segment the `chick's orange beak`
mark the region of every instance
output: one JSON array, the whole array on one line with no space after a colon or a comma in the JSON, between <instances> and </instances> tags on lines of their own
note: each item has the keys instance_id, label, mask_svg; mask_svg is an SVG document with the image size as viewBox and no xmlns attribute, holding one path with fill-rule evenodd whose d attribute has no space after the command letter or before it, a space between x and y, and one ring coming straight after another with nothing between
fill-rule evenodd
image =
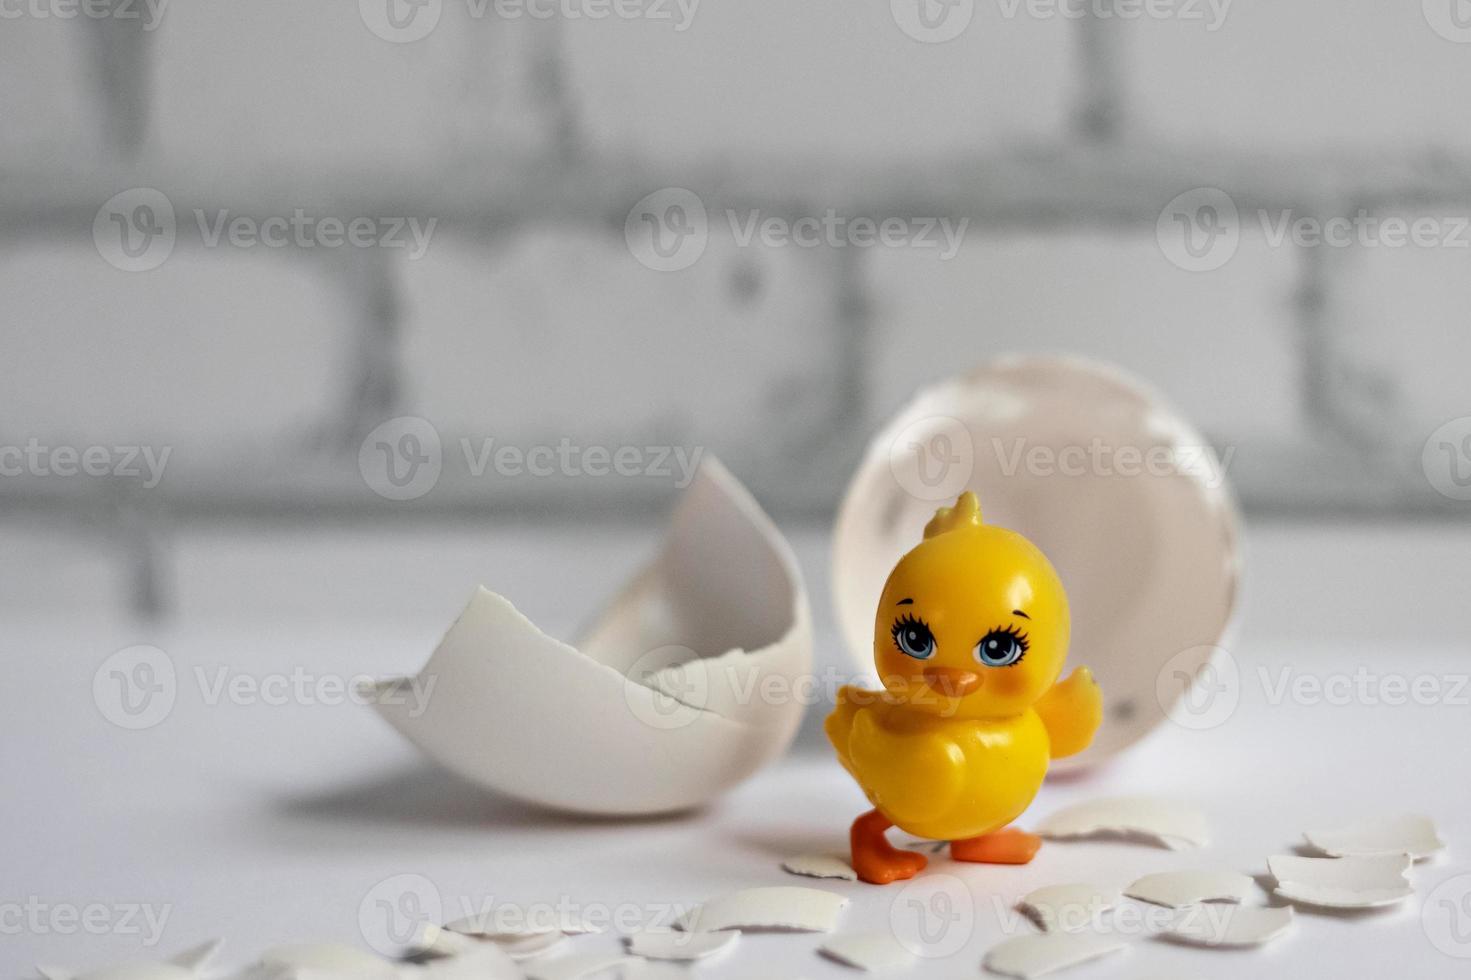
<instances>
[{"instance_id":1,"label":"chick's orange beak","mask_svg":"<svg viewBox=\"0 0 1471 980\"><path fill-rule=\"evenodd\" d=\"M923 672L926 683L937 692L947 697L962 697L979 688L983 679L979 673L961 669L942 667L926 667Z\"/></svg>"}]
</instances>

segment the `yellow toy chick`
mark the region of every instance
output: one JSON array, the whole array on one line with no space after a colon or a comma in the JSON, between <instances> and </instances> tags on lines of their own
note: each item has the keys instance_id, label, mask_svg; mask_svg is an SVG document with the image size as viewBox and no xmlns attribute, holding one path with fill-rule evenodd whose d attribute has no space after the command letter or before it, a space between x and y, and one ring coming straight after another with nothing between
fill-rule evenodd
<instances>
[{"instance_id":1,"label":"yellow toy chick","mask_svg":"<svg viewBox=\"0 0 1471 980\"><path fill-rule=\"evenodd\" d=\"M876 616L874 653L883 691L843 686L824 728L839 758L876 808L855 820L851 830L852 865L861 879L878 885L911 877L927 865L924 855L891 847L884 834L894 824L913 836L948 841L955 860L1007 864L1028 863L1041 845L1038 837L1007 826L1033 801L1051 760L1085 750L1102 720L1102 696L1088 669L1080 666L1065 682L1057 683L1069 647L1070 623L1067 598L1057 574L1042 552L1020 533L982 523L977 496L966 491L952 507L940 508L925 529L923 541L900 560L887 580Z\"/></svg>"}]
</instances>

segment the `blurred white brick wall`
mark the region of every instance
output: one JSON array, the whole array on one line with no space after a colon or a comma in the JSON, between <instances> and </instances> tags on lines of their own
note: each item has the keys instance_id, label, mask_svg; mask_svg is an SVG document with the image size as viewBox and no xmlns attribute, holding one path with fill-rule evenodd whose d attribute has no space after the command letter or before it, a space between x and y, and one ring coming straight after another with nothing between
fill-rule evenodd
<instances>
[{"instance_id":1,"label":"blurred white brick wall","mask_svg":"<svg viewBox=\"0 0 1471 980\"><path fill-rule=\"evenodd\" d=\"M963 361L1015 351L1074 352L1110 361L1150 380L1199 426L1230 439L1243 436L1288 438L1301 431L1291 301L1297 257L1290 251L1269 248L1259 235L1247 237L1230 263L1210 274L1189 273L1174 266L1163 255L1152 235L1051 234L977 238L949 263L930 252L894 252L875 255L877 293L882 297L868 379L879 419L892 415L918 385L944 377Z\"/></svg>"},{"instance_id":2,"label":"blurred white brick wall","mask_svg":"<svg viewBox=\"0 0 1471 980\"><path fill-rule=\"evenodd\" d=\"M1187 273L1168 264L1148 230L971 228L957 257L941 261L933 250L870 250L861 257L865 281L842 293L845 256L826 249L736 247L718 213L705 257L681 273L653 273L632 260L619 231L627 203L587 223L465 225L449 212L423 260L390 255L377 275L398 289L400 388L392 410L423 414L446 430L519 442L667 439L704 445L759 473L773 503L803 480L787 463L809 457L842 425L845 453L918 385L999 351L1078 350L1118 362L1152 380L1218 439L1287 445L1319 438L1304 415L1300 250L1266 242L1249 213L1239 253L1216 272ZM915 163L910 193L923 200L925 165L1067 142L1081 98L1106 84L1082 73L1078 24L978 2L971 27L948 44L919 44L897 28L886 0L703 2L687 31L653 21L505 22L446 0L439 28L415 44L388 44L366 29L355 4L173 2L152 36L152 127L143 155L227 198L243 187L310 185L397 174L407 200L421 200L446 161L462 166L467 189L498 159L542 158L555 174L557 147L644 160L662 176L705 167L738 183L753 160L800 176ZM185 447L298 441L338 424L351 401L361 322L371 303L327 262L287 253L180 247L160 270L126 275L100 261L81 219L58 238L8 228L0 270L5 357L0 359L0 435L166 441ZM1194 21L1107 24L1119 61L1126 137L1144 147L1184 145L1265 161L1284 151L1385 154L1467 148L1471 48L1437 35L1416 3L1234 0L1219 31ZM1326 306L1341 360L1370 366L1394 397L1389 438L1409 454L1441 420L1464 413L1466 250L1406 249L1335 253ZM101 108L89 70L93 24L21 19L0 30L0 176L20 162L74 171L110 154L97 135ZM853 323L867 334L844 337L840 313L868 307ZM1328 375L1352 389L1354 373Z\"/></svg>"},{"instance_id":3,"label":"blurred white brick wall","mask_svg":"<svg viewBox=\"0 0 1471 980\"><path fill-rule=\"evenodd\" d=\"M332 283L311 266L260 253L179 252L157 270L143 274L124 273L102 262L92 244L43 242L9 253L0 266L0 294L11 313L4 324L6 355L0 359L0 390L4 390L0 440L21 441L33 436L47 443L165 444L175 448L171 465L184 469L206 458L217 461L234 449L300 439L343 399L342 349L356 326Z\"/></svg>"},{"instance_id":4,"label":"blurred white brick wall","mask_svg":"<svg viewBox=\"0 0 1471 980\"><path fill-rule=\"evenodd\" d=\"M597 234L553 229L487 247L447 238L403 272L408 315L405 407L448 431L540 443L566 436L606 445L705 444L746 461L792 452L814 439L825 409L837 400L829 356L837 342L830 290L813 269L815 257L790 250L757 250L738 256L729 235L715 235L701 262L679 275L658 274L637 264L625 248L621 230Z\"/></svg>"},{"instance_id":5,"label":"blurred white brick wall","mask_svg":"<svg viewBox=\"0 0 1471 980\"><path fill-rule=\"evenodd\" d=\"M1140 129L1160 138L1218 147L1312 150L1366 146L1387 151L1440 147L1471 148L1471 104L1455 95L1471 86L1471 58L1466 45L1453 42L1433 31L1419 0L1385 3L1380 0L1232 0L1220 29L1211 32L1198 22L1140 20L1125 35L1127 90ZM1425 0L1448 11L1461 0Z\"/></svg>"},{"instance_id":6,"label":"blurred white brick wall","mask_svg":"<svg viewBox=\"0 0 1471 980\"><path fill-rule=\"evenodd\" d=\"M978 2L974 19L962 36L942 45L919 44L897 28L887 0L760 0L736 4L705 1L686 32L653 23L577 23L567 33L569 63L591 135L601 144L682 162L727 155L823 160L904 161L1058 136L1066 123L1076 76L1069 23L1005 21L995 3Z\"/></svg>"},{"instance_id":7,"label":"blurred white brick wall","mask_svg":"<svg viewBox=\"0 0 1471 980\"><path fill-rule=\"evenodd\" d=\"M61 21L5 20L0 35L0 149L5 161L60 159L95 153L99 147L99 107L92 97L89 74L89 49L75 24Z\"/></svg>"},{"instance_id":8,"label":"blurred white brick wall","mask_svg":"<svg viewBox=\"0 0 1471 980\"><path fill-rule=\"evenodd\" d=\"M1425 436L1445 421L1471 413L1471 391L1468 387L1468 369L1471 365L1471 248L1411 249L1356 249L1340 257L1341 285L1332 295L1331 321L1340 325L1345 359L1391 385L1395 401L1413 430ZM1463 234L1471 242L1471 230Z\"/></svg>"}]
</instances>

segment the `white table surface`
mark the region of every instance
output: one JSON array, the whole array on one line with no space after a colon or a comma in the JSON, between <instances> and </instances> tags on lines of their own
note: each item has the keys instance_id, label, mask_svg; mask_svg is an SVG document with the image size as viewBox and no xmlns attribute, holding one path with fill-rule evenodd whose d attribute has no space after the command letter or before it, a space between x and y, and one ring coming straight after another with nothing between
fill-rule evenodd
<instances>
[{"instance_id":1,"label":"white table surface","mask_svg":"<svg viewBox=\"0 0 1471 980\"><path fill-rule=\"evenodd\" d=\"M0 648L8 672L0 763L6 779L6 832L0 836L0 976L27 975L36 961L83 969L141 956L160 957L214 936L225 936L227 965L282 942L322 939L364 945L385 880L412 874L428 879L448 918L466 902L560 903L655 917L737 887L801 883L850 896L841 929L887 928L902 888L792 878L777 867L785 855L841 848L863 798L814 736L815 709L793 754L700 814L654 821L594 821L555 816L484 795L433 769L368 710L351 704L209 705L189 677L224 665L256 677L304 666L321 675L415 671L477 580L508 594L549 631L566 635L649 547L652 530L523 529L503 534L209 531L178 538L179 612L167 625L145 626L109 611L101 599L49 588L45 566L6 563L8 606ZM958 953L919 964L914 976L979 976L983 953L1013 925L1008 906L1034 886L1087 879L1121 886L1147 871L1207 867L1265 873L1265 856L1293 849L1305 827L1412 809L1435 816L1450 851L1412 871L1418 896L1392 911L1346 916L1301 913L1293 934L1257 952L1200 951L1138 937L1123 954L1066 973L1067 977L1466 976L1471 963L1436 949L1425 928L1432 915L1459 914L1463 953L1471 957L1471 902L1457 913L1424 901L1436 884L1471 873L1471 789L1466 754L1471 728L1470 689L1438 706L1274 702L1262 677L1351 674L1433 676L1450 688L1471 670L1464 607L1469 532L1426 527L1276 529L1252 532L1246 615L1234 652L1243 671L1241 704L1225 724L1199 733L1170 726L1102 771L1047 784L1029 818L1093 796L1143 792L1191 801L1208 813L1216 838L1208 849L1180 853L1124 843L1048 843L1029 867L962 866L937 857L930 870L960 878L975 921ZM166 649L185 681L170 717L148 731L122 731L103 718L92 698L93 673L109 653L137 642ZM730 954L695 971L705 977L832 977L857 975L816 955L818 936L746 935ZM840 658L826 607L825 542L819 533L793 534L811 581L822 662ZM49 917L52 911L101 903L113 928L95 936ZM168 915L155 948L121 925L128 906ZM615 947L608 935L579 938L570 951ZM17 919L39 909L49 916L39 925Z\"/></svg>"}]
</instances>

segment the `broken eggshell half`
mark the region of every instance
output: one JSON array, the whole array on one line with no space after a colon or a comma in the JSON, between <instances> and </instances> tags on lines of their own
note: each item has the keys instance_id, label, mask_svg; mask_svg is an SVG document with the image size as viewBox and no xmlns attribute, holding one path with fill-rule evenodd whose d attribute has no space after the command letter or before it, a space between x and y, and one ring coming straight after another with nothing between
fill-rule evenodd
<instances>
[{"instance_id":1,"label":"broken eggshell half","mask_svg":"<svg viewBox=\"0 0 1471 980\"><path fill-rule=\"evenodd\" d=\"M1084 767L1116 753L1145 736L1173 711L1224 637L1235 609L1239 569L1235 512L1222 463L1203 437L1155 392L1112 367L1082 359L1051 356L1006 357L921 391L872 441L841 506L834 534L833 589L838 623L859 669L871 676L874 611L889 570L917 542L934 511L967 489L978 493L986 522L1015 530L1036 543L1056 567L1067 590L1072 618L1071 661L1091 667L1105 695L1105 718L1091 748L1059 767Z\"/></svg>"},{"instance_id":2,"label":"broken eggshell half","mask_svg":"<svg viewBox=\"0 0 1471 980\"><path fill-rule=\"evenodd\" d=\"M373 686L375 709L436 762L478 784L536 804L590 815L649 815L701 806L750 776L786 750L803 714L800 680L811 672L812 640L808 598L791 549L743 486L709 455L676 507L661 552L625 587L583 639L571 646L543 633L502 596L480 588L416 678L399 678Z\"/></svg>"}]
</instances>

